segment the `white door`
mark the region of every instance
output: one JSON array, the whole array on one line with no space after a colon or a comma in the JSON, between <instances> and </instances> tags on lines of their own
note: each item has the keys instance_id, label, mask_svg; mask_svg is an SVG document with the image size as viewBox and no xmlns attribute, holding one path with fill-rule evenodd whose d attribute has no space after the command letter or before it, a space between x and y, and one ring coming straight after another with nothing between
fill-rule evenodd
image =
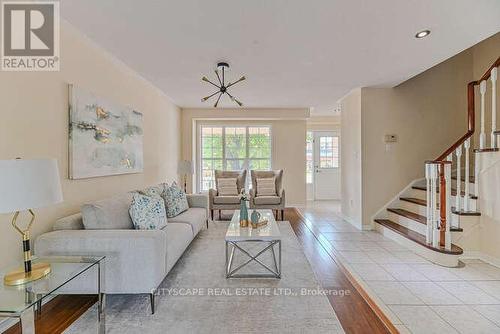
<instances>
[{"instance_id":1,"label":"white door","mask_svg":"<svg viewBox=\"0 0 500 334\"><path fill-rule=\"evenodd\" d=\"M340 199L340 156L339 152L340 144L340 137L338 133L334 132L315 131L314 136L314 200L323 200Z\"/></svg>"}]
</instances>

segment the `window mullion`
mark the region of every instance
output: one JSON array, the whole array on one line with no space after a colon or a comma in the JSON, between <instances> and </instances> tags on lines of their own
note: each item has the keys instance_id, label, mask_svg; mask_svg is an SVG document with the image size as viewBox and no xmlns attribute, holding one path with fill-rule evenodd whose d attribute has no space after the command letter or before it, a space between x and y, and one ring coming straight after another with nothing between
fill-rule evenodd
<instances>
[{"instance_id":1,"label":"window mullion","mask_svg":"<svg viewBox=\"0 0 500 334\"><path fill-rule=\"evenodd\" d=\"M227 170L226 153L226 128L224 125L222 128L222 166L223 170Z\"/></svg>"}]
</instances>

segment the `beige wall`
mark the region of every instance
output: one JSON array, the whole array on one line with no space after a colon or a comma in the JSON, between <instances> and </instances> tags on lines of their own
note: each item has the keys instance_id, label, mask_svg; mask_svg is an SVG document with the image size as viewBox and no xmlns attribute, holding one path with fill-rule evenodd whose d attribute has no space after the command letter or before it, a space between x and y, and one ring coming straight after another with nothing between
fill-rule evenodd
<instances>
[{"instance_id":1,"label":"beige wall","mask_svg":"<svg viewBox=\"0 0 500 334\"><path fill-rule=\"evenodd\" d=\"M310 117L307 121L307 131L336 131L340 130L341 114L333 116L318 116Z\"/></svg>"},{"instance_id":2,"label":"beige wall","mask_svg":"<svg viewBox=\"0 0 500 334\"><path fill-rule=\"evenodd\" d=\"M50 229L55 219L78 211L81 204L87 201L138 188L158 182L177 178L176 172L177 164L180 154L180 111L169 99L153 86L97 47L70 26L64 23L61 30L61 71L42 73L0 72L0 159L25 158L57 158L60 171L64 198L64 203L46 208L36 210L37 218L32 232L35 236ZM68 83L75 84L120 103L132 106L144 114L144 173L118 176L104 177L73 181L68 179ZM20 237L10 226L11 215L0 215L0 268L22 258Z\"/></svg>"},{"instance_id":3,"label":"beige wall","mask_svg":"<svg viewBox=\"0 0 500 334\"><path fill-rule=\"evenodd\" d=\"M305 149L306 119L310 112L306 109L189 109L182 109L182 159L197 161L195 156L196 152L194 143L196 136L196 124L200 122L207 123L214 122L220 124L263 124L272 125L272 169L284 169L284 187L286 191L287 205L304 205L306 198L305 169ZM191 177L188 181L188 189L194 189Z\"/></svg>"},{"instance_id":4,"label":"beige wall","mask_svg":"<svg viewBox=\"0 0 500 334\"><path fill-rule=\"evenodd\" d=\"M394 88L362 88L360 94L361 107L362 185L362 223L365 229L371 227L373 215L414 179L424 177L424 160L434 159L466 132L467 124L467 83L475 79L475 73L482 73L499 55L500 34L499 34L453 57ZM350 147L356 147L359 137L351 138L345 134L352 129L345 121L343 105L342 113L343 163L352 152L345 151ZM399 142L389 145L384 144L383 139L385 134L396 134ZM343 190L352 195L358 188L357 183L352 186L343 185ZM343 166L343 179L350 176L352 172ZM347 204L344 199L343 208L347 213ZM354 98L352 93L342 101ZM359 125L357 121L353 128L357 131Z\"/></svg>"},{"instance_id":5,"label":"beige wall","mask_svg":"<svg viewBox=\"0 0 500 334\"><path fill-rule=\"evenodd\" d=\"M341 100L342 111L341 116L341 180L341 209L343 217L359 228L362 228L362 161L361 150L362 146L361 119L361 89L356 89Z\"/></svg>"}]
</instances>

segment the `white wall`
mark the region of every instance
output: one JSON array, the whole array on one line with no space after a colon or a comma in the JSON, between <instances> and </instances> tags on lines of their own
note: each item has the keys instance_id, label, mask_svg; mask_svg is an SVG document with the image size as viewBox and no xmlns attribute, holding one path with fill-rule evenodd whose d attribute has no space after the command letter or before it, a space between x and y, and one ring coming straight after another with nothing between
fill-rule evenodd
<instances>
[{"instance_id":1,"label":"white wall","mask_svg":"<svg viewBox=\"0 0 500 334\"><path fill-rule=\"evenodd\" d=\"M362 155L361 100L361 89L356 89L341 100L342 109L341 120L341 132L342 136L341 145L341 210L343 217L357 227L361 229L363 224L362 219Z\"/></svg>"},{"instance_id":2,"label":"white wall","mask_svg":"<svg viewBox=\"0 0 500 334\"><path fill-rule=\"evenodd\" d=\"M64 202L54 206L36 210L37 218L33 228L33 237L50 230L56 219L79 211L80 205L88 201L139 188L162 181L176 179L177 162L180 156L180 110L161 92L114 58L95 45L68 24L63 23L61 29L61 72L0 72L0 159L27 158L57 158L62 181ZM68 83L75 84L120 103L131 106L144 114L144 173L134 174L78 180L68 180ZM0 215L0 268L22 258L21 238L10 225L11 215Z\"/></svg>"}]
</instances>

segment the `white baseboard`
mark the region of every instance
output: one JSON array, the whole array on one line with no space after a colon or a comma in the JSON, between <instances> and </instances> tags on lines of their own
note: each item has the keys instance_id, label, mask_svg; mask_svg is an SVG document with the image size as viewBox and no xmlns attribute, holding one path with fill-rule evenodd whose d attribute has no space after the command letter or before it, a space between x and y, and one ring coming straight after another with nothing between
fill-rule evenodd
<instances>
[{"instance_id":1,"label":"white baseboard","mask_svg":"<svg viewBox=\"0 0 500 334\"><path fill-rule=\"evenodd\" d=\"M459 258L464 259L478 259L482 261L492 265L500 268L500 259L497 258L479 251L464 251L464 254Z\"/></svg>"}]
</instances>

